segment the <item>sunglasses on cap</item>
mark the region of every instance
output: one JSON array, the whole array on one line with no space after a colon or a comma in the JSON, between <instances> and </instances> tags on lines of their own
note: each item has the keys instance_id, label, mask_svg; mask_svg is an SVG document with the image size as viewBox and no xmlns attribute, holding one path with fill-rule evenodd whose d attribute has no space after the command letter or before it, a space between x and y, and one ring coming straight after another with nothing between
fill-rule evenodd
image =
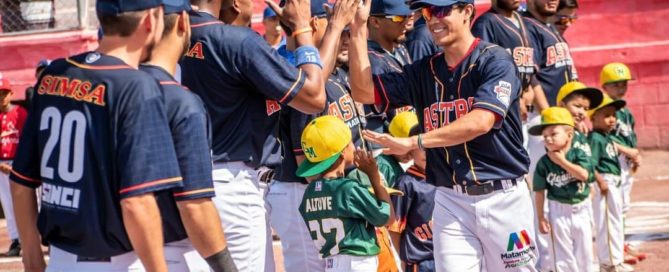
<instances>
[{"instance_id":1,"label":"sunglasses on cap","mask_svg":"<svg viewBox=\"0 0 669 272\"><path fill-rule=\"evenodd\" d=\"M429 21L434 17L438 19L441 19L450 15L453 9L456 8L460 7L462 5L451 5L449 6L433 6L425 7L421 9L422 14L426 21Z\"/></svg>"},{"instance_id":2,"label":"sunglasses on cap","mask_svg":"<svg viewBox=\"0 0 669 272\"><path fill-rule=\"evenodd\" d=\"M572 16L557 15L557 21L554 23L557 25L566 25L575 23L578 18L576 15Z\"/></svg>"},{"instance_id":3,"label":"sunglasses on cap","mask_svg":"<svg viewBox=\"0 0 669 272\"><path fill-rule=\"evenodd\" d=\"M372 16L381 18L385 18L390 20L394 23L400 23L404 22L407 18L409 16L393 15L372 15Z\"/></svg>"}]
</instances>

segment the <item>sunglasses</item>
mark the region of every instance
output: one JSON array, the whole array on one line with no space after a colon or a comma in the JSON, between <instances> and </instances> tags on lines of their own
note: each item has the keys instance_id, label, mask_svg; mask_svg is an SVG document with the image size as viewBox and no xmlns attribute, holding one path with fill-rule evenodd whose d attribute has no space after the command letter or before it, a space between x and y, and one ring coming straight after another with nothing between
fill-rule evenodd
<instances>
[{"instance_id":1,"label":"sunglasses","mask_svg":"<svg viewBox=\"0 0 669 272\"><path fill-rule=\"evenodd\" d=\"M409 16L393 15L372 15L372 16L381 18L385 18L390 20L394 23L400 23L404 22L407 18Z\"/></svg>"},{"instance_id":2,"label":"sunglasses","mask_svg":"<svg viewBox=\"0 0 669 272\"><path fill-rule=\"evenodd\" d=\"M557 15L557 21L554 23L557 25L566 25L575 23L578 18L578 16L571 16Z\"/></svg>"},{"instance_id":3,"label":"sunglasses","mask_svg":"<svg viewBox=\"0 0 669 272\"><path fill-rule=\"evenodd\" d=\"M434 6L426 7L421 9L422 14L426 21L429 21L434 17L438 19L441 19L450 15L453 9L456 8L460 7L460 5L451 5L449 6Z\"/></svg>"}]
</instances>

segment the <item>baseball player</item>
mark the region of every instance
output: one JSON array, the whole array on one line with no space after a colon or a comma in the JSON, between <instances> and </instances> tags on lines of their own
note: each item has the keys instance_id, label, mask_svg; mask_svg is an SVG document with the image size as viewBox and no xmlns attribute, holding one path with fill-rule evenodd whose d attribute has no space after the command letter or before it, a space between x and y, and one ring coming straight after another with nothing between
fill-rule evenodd
<instances>
[{"instance_id":1,"label":"baseball player","mask_svg":"<svg viewBox=\"0 0 669 272\"><path fill-rule=\"evenodd\" d=\"M395 210L396 221L388 228L393 239L393 244L400 253L404 271L415 271L426 272L435 270L434 264L432 234L432 214L434 207L434 197L436 190L433 184L428 184L425 180L425 171L426 163L425 150L415 149L410 152L413 163L406 171L397 178L393 188L403 192L404 196L391 196L392 203ZM416 114L412 112L404 112L395 116L391 122L389 128L391 136L404 138L419 135L420 129Z\"/></svg>"},{"instance_id":2,"label":"baseball player","mask_svg":"<svg viewBox=\"0 0 669 272\"><path fill-rule=\"evenodd\" d=\"M35 96L20 139L10 178L16 218L23 249L23 262L26 270L44 270L45 265L40 242L50 244L50 260L46 271L111 271L144 269L151 271L168 271L163 251L163 236L160 213L153 193L180 187L182 182L165 112L163 99L158 84L145 73L137 70L138 64L150 55L163 30L163 10L160 1L142 1L108 0L95 3L98 18L105 31L105 36L97 50L54 61L43 73L35 87ZM41 206L38 214L35 189L41 187Z\"/></svg>"},{"instance_id":3,"label":"baseball player","mask_svg":"<svg viewBox=\"0 0 669 272\"><path fill-rule=\"evenodd\" d=\"M192 8L187 0L177 0L164 3L164 13L165 29L160 40L155 47L149 62L141 65L140 69L158 80L164 95L166 110L184 186L159 194L158 199L164 224L165 253L170 271L209 271L207 264L215 271L236 271L235 267L226 244L219 216L211 199L214 195L213 181L211 175L210 134L209 117L200 98L176 82L173 76L176 70L177 62L184 54L190 40L190 30L188 12ZM195 248L200 254L196 255Z\"/></svg>"},{"instance_id":4,"label":"baseball player","mask_svg":"<svg viewBox=\"0 0 669 272\"><path fill-rule=\"evenodd\" d=\"M624 107L626 103L622 100L614 100L605 95L603 101L599 107L589 111L593 129L589 136L589 141L592 152L593 165L596 173L597 185L593 202L593 208L596 233L597 254L600 265L600 271L634 271L633 267L624 263L624 243L622 201L620 166L618 159L619 153L615 146L612 136L616 125L616 112Z\"/></svg>"},{"instance_id":5,"label":"baseball player","mask_svg":"<svg viewBox=\"0 0 669 272\"><path fill-rule=\"evenodd\" d=\"M621 154L619 158L621 169L621 176L622 182L621 187L623 195L622 196L623 214L629 210L630 202L630 196L634 179L633 174L641 162L641 156L637 144L637 136L635 130L635 119L631 112L626 106L616 112L616 127L613 133L612 138L617 149ZM600 74L600 83L604 91L613 99L623 99L627 91L628 83L632 78L630 69L624 63L610 63L604 66ZM626 253L641 260L646 258L647 255L634 249L626 243L625 248Z\"/></svg>"},{"instance_id":6,"label":"baseball player","mask_svg":"<svg viewBox=\"0 0 669 272\"><path fill-rule=\"evenodd\" d=\"M426 181L437 186L433 216L434 259L436 271L535 271L534 265L537 255L533 241L534 229L531 198L523 177L527 172L528 158L522 146L522 135L519 114L520 81L517 76L513 59L503 48L477 39L470 32L470 23L475 14L472 0L418 0L411 3L411 8L421 8L436 43L443 48L444 52L405 66L401 72L372 76L365 53L367 48L364 42L366 15L363 10L351 25L350 80L354 99L363 103L397 106L412 105L418 113L422 134L408 138L397 138L369 131L363 133L367 139L387 147L385 152L404 153L416 148L425 149L427 154Z\"/></svg>"},{"instance_id":7,"label":"baseball player","mask_svg":"<svg viewBox=\"0 0 669 272\"><path fill-rule=\"evenodd\" d=\"M530 128L530 134L544 136L547 151L547 155L543 156L539 162L533 180L533 189L536 193L536 207L543 207L547 193L549 209L549 220L545 218L543 209L537 209L537 216L539 220L539 230L543 233L550 233L554 247L554 266L551 271L592 271L591 264L593 259L592 248L592 228L590 222L589 204L590 188L589 184L594 174L590 156L579 148L574 148L574 121L571 114L567 109L558 107L550 107L542 112L542 123Z\"/></svg>"},{"instance_id":8,"label":"baseball player","mask_svg":"<svg viewBox=\"0 0 669 272\"><path fill-rule=\"evenodd\" d=\"M30 86L26 88L25 93L25 100L22 106L27 110L30 110L30 100L31 102L33 95L34 97L34 90L33 86ZM49 65L51 61L48 59L43 59L38 62L35 72L35 79L39 78L44 69Z\"/></svg>"},{"instance_id":9,"label":"baseball player","mask_svg":"<svg viewBox=\"0 0 669 272\"><path fill-rule=\"evenodd\" d=\"M279 19L275 12L269 7L266 7L263 13L263 21L262 21L265 31L263 37L273 48L277 49L286 43L286 39L283 33L283 29L279 23Z\"/></svg>"},{"instance_id":10,"label":"baseball player","mask_svg":"<svg viewBox=\"0 0 669 272\"><path fill-rule=\"evenodd\" d=\"M387 225L394 221L394 214L389 195L382 183L378 169L370 152L360 149L356 151L352 143L352 134L347 125L339 118L332 116L323 116L312 120L304 130L301 137L301 146L304 151L306 159L299 166L296 173L301 177L315 177L315 180L308 185L298 209L311 233L312 238L320 254L325 260L325 271L376 271L378 263L376 256L379 252L374 227ZM355 165L370 176L375 198L370 194L367 188L356 180L345 177L345 169Z\"/></svg>"},{"instance_id":11,"label":"baseball player","mask_svg":"<svg viewBox=\"0 0 669 272\"><path fill-rule=\"evenodd\" d=\"M0 126L1 130L0 141L0 199L7 224L8 237L12 242L5 256L19 257L21 250L21 245L19 241L19 235L16 224L10 189L9 176L12 166L12 161L15 155L27 113L23 107L10 103L13 93L10 81L0 75Z\"/></svg>"},{"instance_id":12,"label":"baseball player","mask_svg":"<svg viewBox=\"0 0 669 272\"><path fill-rule=\"evenodd\" d=\"M282 165L278 168L267 197L267 201L271 208L271 225L280 238L284 260L284 270L289 271L322 271L325 267L316 247L311 241L310 231L302 221L299 212L299 206L308 182L305 178L296 176L295 172L298 166L304 159L304 153L301 147L300 137L306 125L317 116L328 115L335 116L343 120L353 133L353 141L357 147L363 147L361 134L364 117L360 115L362 109L358 108L349 94L345 86L335 80L330 79L325 83L326 97L326 108L318 114L306 114L291 108L282 109L279 124L279 137L282 144L283 156ZM357 1L339 1L335 3L330 23L323 15L327 14L323 7L324 1L311 1L311 7L313 34L314 43L318 45L321 51L332 45L331 43L339 41L330 37L336 34L342 37L343 26L347 25L356 13ZM338 29L339 33L325 30L331 25L331 30ZM289 38L288 44L293 44L293 39ZM293 30L287 29L289 33Z\"/></svg>"},{"instance_id":13,"label":"baseball player","mask_svg":"<svg viewBox=\"0 0 669 272\"><path fill-rule=\"evenodd\" d=\"M560 0L558 6L557 10L555 15L550 18L551 23L553 24L562 36L570 26L578 20L578 16L576 13L579 7L577 0Z\"/></svg>"},{"instance_id":14,"label":"baseball player","mask_svg":"<svg viewBox=\"0 0 669 272\"><path fill-rule=\"evenodd\" d=\"M309 0L289 0L283 10L276 8L277 14L288 27L294 30L297 49L295 53L297 65L293 67L283 59L256 33L249 28L227 25L217 19L222 5L226 7L235 6L227 0L202 1L190 1L200 9L189 14L192 32L190 48L181 61L183 84L201 97L210 114L212 124L213 170L214 187L217 194L214 200L220 215L229 249L239 271L270 271L273 264L272 256L268 254L268 236L265 203L257 169L263 165L262 160L268 152L262 147L275 131L278 121L278 112L282 107L289 106L308 113L321 112L325 105L325 94L321 67L330 67L334 61L334 56L329 56L321 62L318 50L314 47L309 22Z\"/></svg>"},{"instance_id":15,"label":"baseball player","mask_svg":"<svg viewBox=\"0 0 669 272\"><path fill-rule=\"evenodd\" d=\"M573 118L575 128L572 143L572 147L580 149L587 155L591 157L591 150L587 138L587 133L583 132L587 130L586 117L587 119L587 113L590 109L599 107L603 99L603 94L599 89L587 87L585 84L577 81L567 82L564 86L563 85L560 89L557 96L557 105L568 110Z\"/></svg>"}]
</instances>

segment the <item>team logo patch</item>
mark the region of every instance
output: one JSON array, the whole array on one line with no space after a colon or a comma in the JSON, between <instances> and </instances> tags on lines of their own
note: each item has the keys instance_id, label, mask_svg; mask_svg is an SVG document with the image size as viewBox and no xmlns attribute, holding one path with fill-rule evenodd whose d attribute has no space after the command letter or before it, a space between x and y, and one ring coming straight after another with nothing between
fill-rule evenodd
<instances>
[{"instance_id":1,"label":"team logo patch","mask_svg":"<svg viewBox=\"0 0 669 272\"><path fill-rule=\"evenodd\" d=\"M512 90L512 84L506 81L499 81L498 85L494 87L494 91L498 100L507 107L508 107L510 103L510 99Z\"/></svg>"},{"instance_id":2,"label":"team logo patch","mask_svg":"<svg viewBox=\"0 0 669 272\"><path fill-rule=\"evenodd\" d=\"M535 250L535 246L532 244L529 233L525 230L522 230L519 232L510 233L508 237L508 242L507 251L501 254L501 259L504 264L505 268L511 268L520 267L524 266L528 264L534 259L536 259Z\"/></svg>"},{"instance_id":3,"label":"team logo patch","mask_svg":"<svg viewBox=\"0 0 669 272\"><path fill-rule=\"evenodd\" d=\"M85 62L90 64L96 61L101 57L99 53L95 52L88 54L85 59Z\"/></svg>"},{"instance_id":4,"label":"team logo patch","mask_svg":"<svg viewBox=\"0 0 669 272\"><path fill-rule=\"evenodd\" d=\"M315 191L322 191L322 181L317 181L315 185Z\"/></svg>"}]
</instances>

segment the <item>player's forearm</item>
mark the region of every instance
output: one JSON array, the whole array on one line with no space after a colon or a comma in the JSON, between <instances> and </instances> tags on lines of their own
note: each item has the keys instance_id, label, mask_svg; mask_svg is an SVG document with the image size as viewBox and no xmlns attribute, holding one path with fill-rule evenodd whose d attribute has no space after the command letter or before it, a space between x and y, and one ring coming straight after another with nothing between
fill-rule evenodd
<instances>
[{"instance_id":1,"label":"player's forearm","mask_svg":"<svg viewBox=\"0 0 669 272\"><path fill-rule=\"evenodd\" d=\"M167 271L163 248L163 236L161 218L155 198L151 192L143 195L134 196L123 199L121 203L124 225L129 238L135 252L138 256L147 271Z\"/></svg>"},{"instance_id":2,"label":"player's forearm","mask_svg":"<svg viewBox=\"0 0 669 272\"><path fill-rule=\"evenodd\" d=\"M306 114L314 114L322 112L325 106L326 98L324 84L323 69L316 64L310 63L306 63L299 66L298 68L303 70L306 79L302 87L294 99L288 104L292 107ZM296 47L307 46L314 46L313 40L311 36L306 33L295 36Z\"/></svg>"},{"instance_id":3,"label":"player's forearm","mask_svg":"<svg viewBox=\"0 0 669 272\"><path fill-rule=\"evenodd\" d=\"M192 200L178 201L177 204L182 221L189 238L194 247L203 258L208 257L222 250L227 246L219 215L211 199L206 198Z\"/></svg>"},{"instance_id":4,"label":"player's forearm","mask_svg":"<svg viewBox=\"0 0 669 272\"><path fill-rule=\"evenodd\" d=\"M614 143L614 144L618 151L624 155L625 157L632 158L636 157L639 154L638 149L629 147L626 146L618 143Z\"/></svg>"},{"instance_id":5,"label":"player's forearm","mask_svg":"<svg viewBox=\"0 0 669 272\"><path fill-rule=\"evenodd\" d=\"M369 60L367 44L367 27L356 30L351 29L349 51L349 79L351 87L351 93L354 100L360 103L367 104L375 104L374 91L374 87L372 79L371 65Z\"/></svg>"},{"instance_id":6,"label":"player's forearm","mask_svg":"<svg viewBox=\"0 0 669 272\"><path fill-rule=\"evenodd\" d=\"M319 47L319 51L323 68L322 73L324 81L329 77L333 70L335 66L336 62L337 47L344 27L339 23L334 22L329 24Z\"/></svg>"},{"instance_id":7,"label":"player's forearm","mask_svg":"<svg viewBox=\"0 0 669 272\"><path fill-rule=\"evenodd\" d=\"M495 120L495 114L489 111L480 109L475 109L448 125L426 133L422 135L422 143L425 148L430 148L447 147L461 144L472 140L488 132L493 128ZM417 144L417 137L413 137L415 143Z\"/></svg>"},{"instance_id":8,"label":"player's forearm","mask_svg":"<svg viewBox=\"0 0 669 272\"><path fill-rule=\"evenodd\" d=\"M538 113L541 113L544 109L548 108L550 104L549 103L542 87L540 84L537 84L533 86L534 99L534 104L537 109Z\"/></svg>"},{"instance_id":9,"label":"player's forearm","mask_svg":"<svg viewBox=\"0 0 669 272\"><path fill-rule=\"evenodd\" d=\"M544 206L546 190L535 191L535 209L537 214L537 218L543 218L545 217L544 212Z\"/></svg>"},{"instance_id":10,"label":"player's forearm","mask_svg":"<svg viewBox=\"0 0 669 272\"><path fill-rule=\"evenodd\" d=\"M378 200L385 202L390 206L390 215L387 222L383 225L389 226L395 221L394 214L395 214L393 206L389 195L385 188L382 184L380 174L377 170L371 173L365 173L368 175L371 184L374 190L375 195Z\"/></svg>"},{"instance_id":11,"label":"player's forearm","mask_svg":"<svg viewBox=\"0 0 669 272\"><path fill-rule=\"evenodd\" d=\"M37 216L38 212L36 195L34 189L10 182L10 187L16 223L23 252L22 257L25 270L42 271L46 266L42 251L40 237L37 227Z\"/></svg>"}]
</instances>

